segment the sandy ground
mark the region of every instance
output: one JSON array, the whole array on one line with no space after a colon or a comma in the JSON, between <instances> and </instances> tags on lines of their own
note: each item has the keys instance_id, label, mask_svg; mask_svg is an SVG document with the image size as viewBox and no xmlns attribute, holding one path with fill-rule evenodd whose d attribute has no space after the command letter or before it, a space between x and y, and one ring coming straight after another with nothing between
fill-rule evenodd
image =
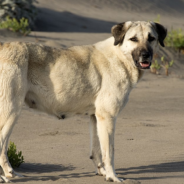
<instances>
[{"instance_id":1,"label":"sandy ground","mask_svg":"<svg viewBox=\"0 0 184 184\"><path fill-rule=\"evenodd\" d=\"M162 75L154 75L147 71L141 81L132 92L128 104L117 119L117 125L115 141L115 166L118 176L125 179L124 184L184 184L184 125L183 121L184 113L184 56L179 56L167 48L161 52L168 54L169 58L176 60L169 77ZM66 48L75 45L91 44L107 38L111 36L110 31L111 26L119 22L130 20L153 20L160 14L162 23L169 29L176 27L184 28L183 18L184 0L131 0L127 1L119 0L91 0L87 1L83 0L38 0L40 13L37 21L35 31L25 38L1 29L0 36L1 41L27 41L41 43L49 46ZM89 136L88 117L78 116L64 120L59 120L45 114L33 111L25 106L10 138L23 153L25 161L17 171L25 176L24 178L17 178L12 180L16 183L26 183L30 184L35 183L41 184L42 183L54 184L61 183L91 184L98 183L100 184L105 182L103 177L95 176L93 164L89 158Z\"/></svg>"}]
</instances>

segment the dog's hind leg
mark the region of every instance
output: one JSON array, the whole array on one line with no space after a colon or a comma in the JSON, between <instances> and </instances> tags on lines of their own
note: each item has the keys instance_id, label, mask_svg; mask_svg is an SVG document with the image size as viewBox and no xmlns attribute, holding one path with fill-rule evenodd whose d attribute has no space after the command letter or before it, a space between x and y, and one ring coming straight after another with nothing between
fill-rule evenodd
<instances>
[{"instance_id":1,"label":"dog's hind leg","mask_svg":"<svg viewBox=\"0 0 184 184\"><path fill-rule=\"evenodd\" d=\"M13 102L11 102L7 100L2 103L0 103L1 107L0 116L0 152L1 150L0 163L2 168L4 172L5 177L2 177L1 176L2 182L9 182L9 181L6 177L13 177L15 176L14 171L9 162L7 156L7 143L10 135L12 131L14 125L20 113L21 107L16 105L14 101L14 99Z\"/></svg>"},{"instance_id":2,"label":"dog's hind leg","mask_svg":"<svg viewBox=\"0 0 184 184\"><path fill-rule=\"evenodd\" d=\"M102 158L100 144L99 139L97 133L97 121L95 115L91 115L90 118L90 160L91 158L95 166L96 172L96 174L105 176L105 170L102 162Z\"/></svg>"},{"instance_id":3,"label":"dog's hind leg","mask_svg":"<svg viewBox=\"0 0 184 184\"><path fill-rule=\"evenodd\" d=\"M27 70L26 65L21 67L21 68L15 64L13 64L5 63L0 65L1 72L0 75L0 87L1 85L0 92L0 164L3 170L5 176L1 176L0 178L0 182L8 182L10 181L6 178L9 177L14 177L16 174L10 164L7 157L7 146L9 137L21 111L24 101L27 88Z\"/></svg>"},{"instance_id":4,"label":"dog's hind leg","mask_svg":"<svg viewBox=\"0 0 184 184\"><path fill-rule=\"evenodd\" d=\"M5 176L9 178L16 177L23 177L22 175L15 172L12 167L10 163L9 162L7 154L7 150L9 137L8 136L4 143L1 155L0 156L0 163L1 167L5 170L2 170Z\"/></svg>"},{"instance_id":5,"label":"dog's hind leg","mask_svg":"<svg viewBox=\"0 0 184 184\"><path fill-rule=\"evenodd\" d=\"M1 117L1 125L0 140L0 151L1 149L0 163L4 173L5 177L2 177L1 176L2 182L9 182L9 181L6 177L14 177L14 171L9 162L7 156L7 152L6 154L7 149L6 142L8 142L8 140L14 125L17 118L17 116L13 115L6 119L5 118L5 123L2 123L3 122ZM4 124L3 127L2 124Z\"/></svg>"},{"instance_id":6,"label":"dog's hind leg","mask_svg":"<svg viewBox=\"0 0 184 184\"><path fill-rule=\"evenodd\" d=\"M4 175L7 177L15 177L16 175L16 174L10 164L7 157L7 145L9 137L12 131L14 125L19 115L21 110L20 101L16 104L15 100L12 101L14 102L6 101L6 102L2 104L0 102L1 107L0 118L0 149L1 153L0 158L0 164L4 172ZM8 180L4 177L1 179L5 182L8 182ZM9 107L7 107L7 104L8 104ZM3 105L6 106L6 107L3 107ZM7 103L6 105L3 104ZM19 100L18 98L17 100Z\"/></svg>"}]
</instances>

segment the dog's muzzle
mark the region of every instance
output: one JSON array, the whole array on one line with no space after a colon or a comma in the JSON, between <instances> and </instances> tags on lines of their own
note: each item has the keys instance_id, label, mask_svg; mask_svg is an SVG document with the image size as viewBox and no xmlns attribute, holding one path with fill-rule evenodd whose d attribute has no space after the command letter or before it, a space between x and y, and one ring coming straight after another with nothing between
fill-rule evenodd
<instances>
[{"instance_id":1,"label":"dog's muzzle","mask_svg":"<svg viewBox=\"0 0 184 184\"><path fill-rule=\"evenodd\" d=\"M149 69L151 65L152 58L152 54L151 53L147 51L143 51L142 53L141 51L141 56L139 57L139 61L136 61L136 66L140 68L141 69Z\"/></svg>"}]
</instances>

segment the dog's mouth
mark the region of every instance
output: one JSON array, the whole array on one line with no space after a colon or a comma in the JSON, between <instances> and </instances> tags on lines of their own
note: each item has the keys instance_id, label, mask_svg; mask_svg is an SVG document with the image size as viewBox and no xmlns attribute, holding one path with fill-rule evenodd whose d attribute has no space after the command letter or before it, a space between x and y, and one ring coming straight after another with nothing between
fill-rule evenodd
<instances>
[{"instance_id":1,"label":"dog's mouth","mask_svg":"<svg viewBox=\"0 0 184 184\"><path fill-rule=\"evenodd\" d=\"M145 61L139 63L142 69L149 69L151 65L151 62Z\"/></svg>"}]
</instances>

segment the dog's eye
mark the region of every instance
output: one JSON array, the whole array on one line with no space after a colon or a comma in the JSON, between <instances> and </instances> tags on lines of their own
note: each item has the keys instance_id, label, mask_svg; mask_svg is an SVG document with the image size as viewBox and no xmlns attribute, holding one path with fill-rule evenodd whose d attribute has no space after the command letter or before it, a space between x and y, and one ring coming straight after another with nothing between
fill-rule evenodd
<instances>
[{"instance_id":1,"label":"dog's eye","mask_svg":"<svg viewBox=\"0 0 184 184\"><path fill-rule=\"evenodd\" d=\"M148 41L151 42L155 40L155 38L149 35L148 37Z\"/></svg>"},{"instance_id":2,"label":"dog's eye","mask_svg":"<svg viewBox=\"0 0 184 184\"><path fill-rule=\"evenodd\" d=\"M134 42L138 42L138 41L137 37L134 37L129 39Z\"/></svg>"}]
</instances>

